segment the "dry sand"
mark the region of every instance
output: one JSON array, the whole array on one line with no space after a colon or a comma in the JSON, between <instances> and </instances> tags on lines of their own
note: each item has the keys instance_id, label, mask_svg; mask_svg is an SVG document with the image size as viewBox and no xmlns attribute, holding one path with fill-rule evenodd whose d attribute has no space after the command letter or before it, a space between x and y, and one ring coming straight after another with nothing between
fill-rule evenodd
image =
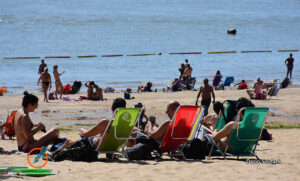
<instances>
[{"instance_id":1,"label":"dry sand","mask_svg":"<svg viewBox=\"0 0 300 181\"><path fill-rule=\"evenodd\" d=\"M105 159L105 155L99 155L100 160L92 163L64 161L62 162L48 162L46 168L53 169L53 171L60 171L59 175L39 178L27 177L0 177L0 180L69 180L183 180L295 180L299 180L300 174L300 143L298 138L300 135L300 129L272 129L268 131L273 134L273 141L260 141L257 149L257 153L261 159L279 162L279 164L259 163L248 163L246 159L235 160L236 158L227 160L217 159L198 161L184 161L172 160L165 156L163 157L163 161L144 161L130 162L123 158L116 160L109 160ZM39 108L31 116L33 122L45 122L47 129L55 126L61 128L61 136L66 136L74 139L78 138L78 128L83 126L87 128L91 125L83 125L85 124L92 124L106 117L111 117L110 107L114 98L124 96L120 93L103 94L109 100L103 101L89 101L71 102L59 100L50 101L50 103L39 102ZM256 106L266 106L271 108L271 112L267 120L267 124L279 124L300 126L300 88L288 88L280 90L279 95L269 100L260 101L256 100L253 101ZM166 104L172 100L178 100L182 105L194 104L197 95L197 91L183 91L185 92L167 93L163 92L151 93L132 93L135 99L127 101L128 107L132 107L139 102L143 103L146 109L146 113L156 115L159 121L164 121L167 117L165 114ZM23 95L12 95L6 94L0 97L0 118L5 119L8 112L20 108ZM27 154L23 153L18 153L11 155L0 155L0 166L29 166L26 159ZM216 91L216 101L223 101L229 99L237 99L241 97L248 97L245 91L241 90L227 90L223 91ZM0 140L0 146L7 150L13 150L17 148L17 141L5 140ZM72 98L78 98L79 94L69 96ZM42 100L42 95L38 93L38 97ZM42 133L38 133L35 137L39 137ZM209 112L212 112L211 107Z\"/></svg>"}]
</instances>

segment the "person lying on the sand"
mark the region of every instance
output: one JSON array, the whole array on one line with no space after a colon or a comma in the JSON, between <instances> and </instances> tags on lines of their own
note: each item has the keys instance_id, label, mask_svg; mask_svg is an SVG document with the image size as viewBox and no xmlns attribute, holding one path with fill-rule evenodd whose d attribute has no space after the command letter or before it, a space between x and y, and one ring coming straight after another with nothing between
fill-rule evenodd
<instances>
[{"instance_id":1,"label":"person lying on the sand","mask_svg":"<svg viewBox=\"0 0 300 181\"><path fill-rule=\"evenodd\" d=\"M109 119L103 119L94 126L88 130L84 129L85 128L80 128L80 133L81 139L86 139L90 143L93 148L95 148L98 146L100 139L101 138L93 137L99 135L99 136L103 136L103 134L109 122ZM115 98L111 107L112 112L113 112L118 108L126 107L126 103L125 99L121 98ZM62 146L57 149L57 151L61 150L77 142L77 140L67 140ZM106 139L104 138L108 135L105 135L103 139ZM112 122L111 123L112 125Z\"/></svg>"},{"instance_id":2,"label":"person lying on the sand","mask_svg":"<svg viewBox=\"0 0 300 181\"><path fill-rule=\"evenodd\" d=\"M29 112L34 112L36 108L37 110L38 104L38 99L36 96L25 91L24 94L22 105L23 108L17 111L14 122L16 136L17 138L18 150L27 152L34 148L41 148L42 146L46 146L55 142L55 141L59 136L59 129L55 128L50 129L50 130L43 135L43 136L36 140L35 141L34 136L40 130L45 131L45 127L43 123L33 124L29 116Z\"/></svg>"},{"instance_id":3,"label":"person lying on the sand","mask_svg":"<svg viewBox=\"0 0 300 181\"><path fill-rule=\"evenodd\" d=\"M146 125L145 129L145 133L151 138L158 141L161 141L164 136L167 129L176 111L176 110L180 105L180 103L176 101L171 101L167 106L166 114L167 114L170 120L167 120L161 123L157 129L153 129L152 126L152 124L149 120L148 123Z\"/></svg>"}]
</instances>

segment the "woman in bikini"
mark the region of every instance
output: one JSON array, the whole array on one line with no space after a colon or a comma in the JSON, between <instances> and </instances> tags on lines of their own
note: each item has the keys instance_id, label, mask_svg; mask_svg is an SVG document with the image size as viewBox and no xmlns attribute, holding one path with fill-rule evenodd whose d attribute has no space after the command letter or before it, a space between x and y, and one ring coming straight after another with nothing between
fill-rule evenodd
<instances>
[{"instance_id":1,"label":"woman in bikini","mask_svg":"<svg viewBox=\"0 0 300 181\"><path fill-rule=\"evenodd\" d=\"M92 100L94 92L93 94L93 91L94 81L88 81L84 84L87 88L87 97L85 96L80 96L80 99L83 100Z\"/></svg>"},{"instance_id":2,"label":"woman in bikini","mask_svg":"<svg viewBox=\"0 0 300 181\"><path fill-rule=\"evenodd\" d=\"M44 69L44 72L43 72L38 80L37 84L39 85L41 79L42 81L42 89L44 93L44 101L47 102L48 102L48 98L47 93L49 87L49 92L51 89L51 77L49 73L48 74L48 69L46 66Z\"/></svg>"},{"instance_id":3,"label":"woman in bikini","mask_svg":"<svg viewBox=\"0 0 300 181\"><path fill-rule=\"evenodd\" d=\"M45 131L45 127L44 124L40 123L36 124L33 124L29 116L29 112L34 112L36 108L37 110L38 104L38 99L36 96L25 91L22 103L23 108L17 111L14 122L16 135L17 138L18 150L27 152L34 148L41 148L42 146L46 146L55 142L55 141L59 136L59 130L56 128L52 128L41 137L38 140L34 139L34 135L40 130Z\"/></svg>"},{"instance_id":4,"label":"woman in bikini","mask_svg":"<svg viewBox=\"0 0 300 181\"><path fill-rule=\"evenodd\" d=\"M64 70L60 75L58 72L58 66L56 65L54 65L53 70L53 72L55 80L56 89L55 94L55 98L58 99L57 96L58 91L60 94L60 99L62 98L63 88L62 81L61 83L60 76L64 73L66 72Z\"/></svg>"}]
</instances>

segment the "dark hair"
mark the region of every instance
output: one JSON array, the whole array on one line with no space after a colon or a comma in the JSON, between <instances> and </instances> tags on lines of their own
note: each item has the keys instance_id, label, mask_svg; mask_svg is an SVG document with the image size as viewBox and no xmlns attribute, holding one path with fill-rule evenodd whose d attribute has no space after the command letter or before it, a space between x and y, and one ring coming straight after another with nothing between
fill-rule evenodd
<instances>
[{"instance_id":1,"label":"dark hair","mask_svg":"<svg viewBox=\"0 0 300 181\"><path fill-rule=\"evenodd\" d=\"M216 74L220 74L220 72L221 71L217 70Z\"/></svg>"},{"instance_id":2,"label":"dark hair","mask_svg":"<svg viewBox=\"0 0 300 181\"><path fill-rule=\"evenodd\" d=\"M58 68L58 67L59 66L55 65L54 64L53 69Z\"/></svg>"},{"instance_id":3,"label":"dark hair","mask_svg":"<svg viewBox=\"0 0 300 181\"><path fill-rule=\"evenodd\" d=\"M255 107L255 106L249 99L242 97L240 98L239 98L237 103L236 106L236 111L238 112L241 108L246 107Z\"/></svg>"},{"instance_id":4,"label":"dark hair","mask_svg":"<svg viewBox=\"0 0 300 181\"><path fill-rule=\"evenodd\" d=\"M209 82L207 78L206 77L203 81L204 84L205 82L208 83Z\"/></svg>"},{"instance_id":5,"label":"dark hair","mask_svg":"<svg viewBox=\"0 0 300 181\"><path fill-rule=\"evenodd\" d=\"M23 95L24 93L24 95L22 103L22 106L25 108L27 108L29 104L33 105L39 102L37 101L39 100L38 97L34 96L36 95L30 94L26 91L24 91Z\"/></svg>"},{"instance_id":6,"label":"dark hair","mask_svg":"<svg viewBox=\"0 0 300 181\"><path fill-rule=\"evenodd\" d=\"M222 103L218 101L213 104L213 109L216 114L219 114L221 110L222 114L224 114L224 107Z\"/></svg>"},{"instance_id":7,"label":"dark hair","mask_svg":"<svg viewBox=\"0 0 300 181\"><path fill-rule=\"evenodd\" d=\"M125 108L126 107L126 103L125 99L121 98L118 98L114 99L112 106L112 110L114 111L118 108L122 107Z\"/></svg>"}]
</instances>

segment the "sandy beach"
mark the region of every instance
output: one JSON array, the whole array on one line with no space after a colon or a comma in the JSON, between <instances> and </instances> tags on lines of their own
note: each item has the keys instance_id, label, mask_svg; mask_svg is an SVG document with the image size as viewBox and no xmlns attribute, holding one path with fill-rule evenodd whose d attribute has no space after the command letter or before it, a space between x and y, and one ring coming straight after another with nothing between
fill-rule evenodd
<instances>
[{"instance_id":1,"label":"sandy beach","mask_svg":"<svg viewBox=\"0 0 300 181\"><path fill-rule=\"evenodd\" d=\"M256 151L259 157L267 162L259 163L248 162L246 157L239 160L235 158L225 160L221 159L216 159L197 161L190 161L172 160L164 155L162 161L127 161L124 157L117 160L107 160L103 154L99 154L99 161L90 163L66 161L60 162L48 162L45 167L60 172L59 175L38 178L30 177L0 177L0 180L57 180L159 180L259 180L297 180L300 175L300 155L299 151L300 147L300 142L297 141L300 134L300 129L269 129L269 132L273 134L273 141L260 141ZM42 94L37 95L40 99L38 109L30 115L33 122L38 122L42 121L48 129L55 126L61 129L60 135L75 139L79 138L77 130L81 127L89 127L96 122L104 118L110 118L112 115L110 108L113 99L117 97L123 97L122 93L108 93L103 96L108 99L105 101L72 101L54 100L44 104ZM253 103L257 106L263 106L270 107L270 113L265 124L270 126L281 125L300 126L300 88L295 87L280 90L279 95L267 100L254 100ZM139 102L143 103L146 109L148 115L155 115L160 122L166 119L165 111L167 103L173 100L177 100L183 105L194 105L198 91L183 91L172 93L162 92L140 93L133 93L130 95L136 98L127 101L127 107L132 107ZM8 112L20 108L23 95L18 95L6 94L0 97L0 118L5 119ZM29 166L26 159L27 154L23 153L17 153L10 155L0 155L0 166ZM215 91L217 101L222 101L230 99L235 100L241 97L249 97L244 90L225 90L223 91ZM0 140L0 146L9 151L17 149L17 145L16 140ZM68 97L76 99L85 94L68 95ZM272 161L277 164L271 164L267 161ZM38 133L35 137L39 137L42 133ZM212 113L211 106L208 113Z\"/></svg>"}]
</instances>

